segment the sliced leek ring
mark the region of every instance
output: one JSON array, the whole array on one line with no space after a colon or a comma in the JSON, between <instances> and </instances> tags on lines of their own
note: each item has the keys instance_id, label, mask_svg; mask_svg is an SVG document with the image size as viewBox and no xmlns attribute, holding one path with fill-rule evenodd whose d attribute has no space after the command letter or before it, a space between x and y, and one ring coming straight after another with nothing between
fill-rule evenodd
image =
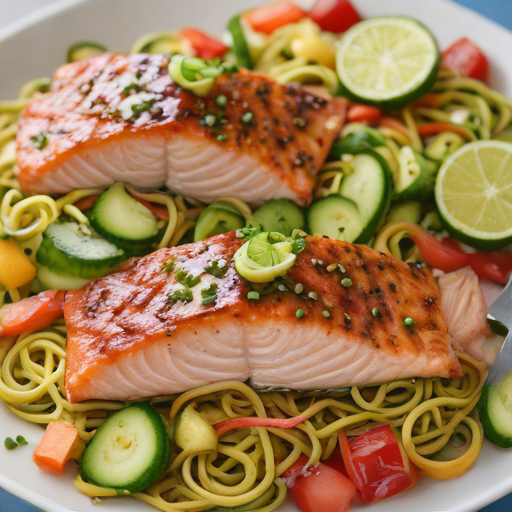
<instances>
[{"instance_id":1,"label":"sliced leek ring","mask_svg":"<svg viewBox=\"0 0 512 512\"><path fill-rule=\"evenodd\" d=\"M283 235L279 233L273 233L264 232L257 235L239 248L235 254L235 267L239 274L250 282L257 283L263 283L272 281L278 277L286 275L287 271L295 264L296 256L292 251L293 247L293 243Z\"/></svg>"}]
</instances>

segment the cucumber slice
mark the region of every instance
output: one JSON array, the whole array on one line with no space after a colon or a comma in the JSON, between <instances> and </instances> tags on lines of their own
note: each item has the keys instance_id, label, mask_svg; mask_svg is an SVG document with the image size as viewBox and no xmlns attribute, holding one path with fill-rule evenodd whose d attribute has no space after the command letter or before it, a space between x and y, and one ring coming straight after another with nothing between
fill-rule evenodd
<instances>
[{"instance_id":1,"label":"cucumber slice","mask_svg":"<svg viewBox=\"0 0 512 512\"><path fill-rule=\"evenodd\" d=\"M305 226L305 217L302 209L295 203L291 200L287 199L274 199L263 204L259 209L254 212L252 224L262 224L263 231L270 232L280 232L286 236L290 236L294 229L303 229Z\"/></svg>"},{"instance_id":2,"label":"cucumber slice","mask_svg":"<svg viewBox=\"0 0 512 512\"><path fill-rule=\"evenodd\" d=\"M246 222L244 217L237 208L225 201L216 201L207 207L201 214L198 219L194 234L194 242L219 234L240 229L245 226Z\"/></svg>"},{"instance_id":3,"label":"cucumber slice","mask_svg":"<svg viewBox=\"0 0 512 512\"><path fill-rule=\"evenodd\" d=\"M496 445L503 448L512 448L512 372L509 372L500 385L492 386L487 383L483 387L480 401L479 412L480 419L484 430L485 436Z\"/></svg>"},{"instance_id":4,"label":"cucumber slice","mask_svg":"<svg viewBox=\"0 0 512 512\"><path fill-rule=\"evenodd\" d=\"M353 171L345 177L341 183L339 194L344 197L354 201L357 205L360 217L364 227L356 239L354 239L355 243L365 243L370 240L378 226L384 218L389 208L391 200L391 173L387 163L380 155L369 149L362 149L353 151L354 158L349 162Z\"/></svg>"},{"instance_id":5,"label":"cucumber slice","mask_svg":"<svg viewBox=\"0 0 512 512\"><path fill-rule=\"evenodd\" d=\"M253 63L249 47L246 40L239 15L235 15L228 23L228 30L232 37L232 50L237 60L239 66L249 69L253 69Z\"/></svg>"},{"instance_id":6,"label":"cucumber slice","mask_svg":"<svg viewBox=\"0 0 512 512\"><path fill-rule=\"evenodd\" d=\"M87 234L81 231L80 226L74 222L56 222L49 225L43 234L42 242L36 254L36 262L59 274L92 280L102 276L114 270L120 263L126 259L126 255L124 251L103 238L95 234Z\"/></svg>"},{"instance_id":7,"label":"cucumber slice","mask_svg":"<svg viewBox=\"0 0 512 512\"><path fill-rule=\"evenodd\" d=\"M386 223L405 222L409 222L414 224L418 224L421 220L422 204L418 201L408 201L398 204L392 206L387 214Z\"/></svg>"},{"instance_id":8,"label":"cucumber slice","mask_svg":"<svg viewBox=\"0 0 512 512\"><path fill-rule=\"evenodd\" d=\"M365 227L365 224L361 217L357 204L353 201L347 198L336 195L330 195L313 203L308 209L307 216L308 231L312 234L317 234L326 235L331 238L344 240L349 242L353 242L359 238Z\"/></svg>"},{"instance_id":9,"label":"cucumber slice","mask_svg":"<svg viewBox=\"0 0 512 512\"><path fill-rule=\"evenodd\" d=\"M439 167L437 163L427 159L407 145L401 148L399 156L399 171L394 177L394 191L393 200L399 201L417 198L426 198L434 193L435 179Z\"/></svg>"},{"instance_id":10,"label":"cucumber slice","mask_svg":"<svg viewBox=\"0 0 512 512\"><path fill-rule=\"evenodd\" d=\"M158 219L151 211L135 199L126 191L123 183L116 183L104 192L95 204L92 211L90 221L95 230L116 245L137 254L144 254L152 243L158 238Z\"/></svg>"},{"instance_id":11,"label":"cucumber slice","mask_svg":"<svg viewBox=\"0 0 512 512\"><path fill-rule=\"evenodd\" d=\"M69 63L78 61L87 58L91 58L106 52L107 48L103 45L95 42L85 41L87 42L79 42L74 44L70 46L67 52L67 62Z\"/></svg>"},{"instance_id":12,"label":"cucumber slice","mask_svg":"<svg viewBox=\"0 0 512 512\"><path fill-rule=\"evenodd\" d=\"M110 415L99 428L84 452L81 463L81 472L84 479L102 487L126 491L133 493L141 491L156 481L166 468L170 454L170 443L165 424L161 416L146 402L132 404L125 408Z\"/></svg>"},{"instance_id":13,"label":"cucumber slice","mask_svg":"<svg viewBox=\"0 0 512 512\"><path fill-rule=\"evenodd\" d=\"M81 288L91 281L90 280L79 277L75 277L54 272L47 267L39 264L37 264L37 272L36 277L44 288L45 289L68 290L73 290Z\"/></svg>"},{"instance_id":14,"label":"cucumber slice","mask_svg":"<svg viewBox=\"0 0 512 512\"><path fill-rule=\"evenodd\" d=\"M377 130L362 123L349 123L344 128L341 134L341 138L334 143L331 149L329 156L329 160L339 160L344 152L359 149L366 147L371 148L381 146L386 146L386 141L384 136Z\"/></svg>"},{"instance_id":15,"label":"cucumber slice","mask_svg":"<svg viewBox=\"0 0 512 512\"><path fill-rule=\"evenodd\" d=\"M357 23L344 33L337 50L336 67L345 96L357 101L387 109L397 109L405 107L421 97L432 87L436 80L440 63L440 55L436 41L430 31L418 21L404 17L379 17Z\"/></svg>"}]
</instances>

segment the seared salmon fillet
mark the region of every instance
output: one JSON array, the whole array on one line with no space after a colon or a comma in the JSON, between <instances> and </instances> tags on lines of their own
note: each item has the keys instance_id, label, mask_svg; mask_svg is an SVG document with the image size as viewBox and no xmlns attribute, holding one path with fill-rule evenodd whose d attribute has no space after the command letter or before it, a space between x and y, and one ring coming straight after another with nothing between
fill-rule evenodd
<instances>
[{"instance_id":1,"label":"seared salmon fillet","mask_svg":"<svg viewBox=\"0 0 512 512\"><path fill-rule=\"evenodd\" d=\"M452 341L477 360L483 360L485 356L483 348L484 343L491 333L487 320L487 303L477 275L470 267L468 267L443 275L437 280L441 293L441 306L447 321L448 331L451 337Z\"/></svg>"},{"instance_id":2,"label":"seared salmon fillet","mask_svg":"<svg viewBox=\"0 0 512 512\"><path fill-rule=\"evenodd\" d=\"M153 189L165 185L172 191L207 202L226 196L236 197L255 205L273 198L289 198L300 204L308 204L311 200L315 177L345 119L346 102L342 99L326 100L295 85L281 85L266 76L244 71L218 77L209 96L201 98L183 89L171 80L168 71L168 57L161 55L104 55L66 65L57 70L50 92L33 99L21 114L17 136L18 178L23 189L32 193L61 194L78 188L104 186L122 181L144 189ZM216 101L220 95L227 104Z\"/></svg>"},{"instance_id":3,"label":"seared salmon fillet","mask_svg":"<svg viewBox=\"0 0 512 512\"><path fill-rule=\"evenodd\" d=\"M304 389L334 388L383 382L410 377L455 377L460 375L460 366L452 349L440 303L440 292L429 269L395 260L370 248L321 237L306 237L306 245L279 288L255 301L247 298L251 286L234 269L233 256L242 243L232 232L196 243L158 251L148 256L129 260L117 271L67 295L64 311L68 332L66 371L66 393L71 403L93 398L125 400L176 393L217 381L250 379L251 385Z\"/></svg>"}]
</instances>

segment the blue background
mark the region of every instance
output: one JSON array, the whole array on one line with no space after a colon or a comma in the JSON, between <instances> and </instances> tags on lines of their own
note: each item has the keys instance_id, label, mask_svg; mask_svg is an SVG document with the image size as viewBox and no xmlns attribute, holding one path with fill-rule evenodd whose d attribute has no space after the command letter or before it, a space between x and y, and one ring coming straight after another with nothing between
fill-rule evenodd
<instances>
[{"instance_id":1,"label":"blue background","mask_svg":"<svg viewBox=\"0 0 512 512\"><path fill-rule=\"evenodd\" d=\"M458 3L466 6L484 15L505 26L512 31L512 0L453 0ZM14 497L0 489L0 512L40 512L38 509ZM483 509L481 512L512 512L512 494L507 496ZM429 1L427 0L410 0L413 1Z\"/></svg>"}]
</instances>

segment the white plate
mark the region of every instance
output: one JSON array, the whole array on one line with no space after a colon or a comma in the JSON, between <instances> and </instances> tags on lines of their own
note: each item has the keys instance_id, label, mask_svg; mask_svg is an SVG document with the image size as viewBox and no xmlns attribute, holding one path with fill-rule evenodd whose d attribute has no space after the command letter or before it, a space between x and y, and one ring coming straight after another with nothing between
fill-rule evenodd
<instances>
[{"instance_id":1,"label":"white plate","mask_svg":"<svg viewBox=\"0 0 512 512\"><path fill-rule=\"evenodd\" d=\"M257 0L116 0L83 2L84 0L62 2L0 32L1 99L15 98L20 85L32 78L40 76L51 76L55 68L64 62L66 50L71 43L82 40L99 41L114 51L125 52L137 37L148 32L188 26L196 26L219 34L232 14L258 3ZM154 510L128 497L104 501L100 507L92 505L90 499L75 491L72 485L73 473L71 468L64 477L56 477L40 472L31 459L33 449L43 435L41 428L18 419L2 404L0 408L0 441L9 436L24 435L31 445L9 452L0 447L0 486L49 512L75 511L80 512L116 511L135 512ZM353 0L364 17L386 14L401 14L413 16L424 22L436 35L442 48L460 37L467 36L476 42L490 58L492 73L491 83L495 88L512 97L512 34L499 26L460 6L445 0ZM424 478L411 492L376 504L367 509L372 512L468 512L477 510L512 491L512 451L501 450L486 442L482 453L474 467L462 478L445 482L439 482ZM279 512L293 512L298 509L288 502Z\"/></svg>"}]
</instances>

